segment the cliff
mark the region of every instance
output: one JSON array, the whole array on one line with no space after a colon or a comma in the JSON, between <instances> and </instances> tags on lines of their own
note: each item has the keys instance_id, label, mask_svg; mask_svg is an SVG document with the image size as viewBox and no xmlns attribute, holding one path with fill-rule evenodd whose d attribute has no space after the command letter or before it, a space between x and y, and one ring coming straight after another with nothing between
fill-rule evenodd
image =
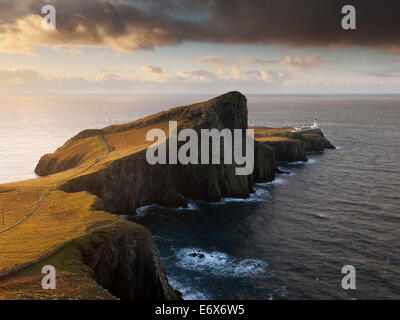
<instances>
[{"instance_id":1,"label":"cliff","mask_svg":"<svg viewBox=\"0 0 400 320\"><path fill-rule=\"evenodd\" d=\"M91 235L77 241L75 245L75 256L81 265L86 268L87 272L96 282L115 296L121 299L146 300L160 300L181 299L180 294L173 290L168 283L167 277L161 262L158 250L151 235L145 228L135 224L130 225L119 225L98 230Z\"/></svg>"},{"instance_id":2,"label":"cliff","mask_svg":"<svg viewBox=\"0 0 400 320\"><path fill-rule=\"evenodd\" d=\"M71 194L53 189L33 214L22 223L0 235L0 299L134 299L138 300L149 299L155 300L180 299L180 294L171 288L161 262L159 253L151 233L142 226L101 210L103 206L100 199L85 192ZM64 179L65 173L47 177L0 186L0 203L7 203L5 228L14 223L27 208L28 200L36 197L40 184L47 185L52 181ZM57 290L44 290L41 285L42 269L43 265L53 265L57 273ZM32 183L37 186L32 188Z\"/></svg>"},{"instance_id":3,"label":"cliff","mask_svg":"<svg viewBox=\"0 0 400 320\"><path fill-rule=\"evenodd\" d=\"M187 199L213 201L218 201L223 197L248 197L252 190L252 182L266 182L274 179L276 168L273 150L260 144L255 144L255 170L251 176L240 176L235 174L236 164L160 165L151 165L147 162L146 153L149 143L145 141L145 133L152 128L162 128L167 131L168 121L173 120L178 122L178 129L191 128L198 132L202 129L247 129L247 99L239 92L231 92L208 101L188 106L175 108L128 124L108 127L101 130L86 130L70 140L53 154L42 157L36 169L37 173L43 175L61 171L66 167L79 166L89 157L82 147L85 143L90 143L103 137L110 146L111 152L104 160L104 164L88 173L69 180L60 189L69 192L88 191L100 197L103 201L105 210L116 213L133 214L137 208L154 203L170 207L186 206ZM223 141L220 148L224 150ZM164 142L168 145L168 140Z\"/></svg>"},{"instance_id":4,"label":"cliff","mask_svg":"<svg viewBox=\"0 0 400 320\"><path fill-rule=\"evenodd\" d=\"M289 128L250 127L255 130L255 138L257 142L270 146L274 149L275 157L276 161L288 162L307 161L307 157L306 154L316 152L320 153L327 149L336 149L323 134L322 130L318 129L296 133L291 133Z\"/></svg>"},{"instance_id":5,"label":"cliff","mask_svg":"<svg viewBox=\"0 0 400 320\"><path fill-rule=\"evenodd\" d=\"M0 202L4 204L3 210L7 213L5 224L1 230L0 245L2 252L0 256L0 299L172 299L180 299L180 294L170 287L155 244L150 233L141 226L109 213L135 214L137 207L155 203L170 207L184 206L189 199L217 201L224 197L249 197L254 183L272 181L278 171L276 161L305 161L307 152L321 152L326 148L335 148L324 136L321 130L292 134L286 129L255 127L254 172L247 176L235 175L236 164L202 165L150 165L146 159L146 151L153 142L145 141L146 134L150 129L159 128L168 133L168 121L178 121L178 130L192 128L198 132L202 129L247 129L247 99L239 92L231 92L201 103L176 108L125 124L109 126L103 129L85 130L73 137L53 153L42 157L35 170L42 178L0 186ZM46 264L53 265L57 268L57 290L41 289L41 267ZM168 135L163 143L168 144ZM222 142L221 149L226 148Z\"/></svg>"}]
</instances>

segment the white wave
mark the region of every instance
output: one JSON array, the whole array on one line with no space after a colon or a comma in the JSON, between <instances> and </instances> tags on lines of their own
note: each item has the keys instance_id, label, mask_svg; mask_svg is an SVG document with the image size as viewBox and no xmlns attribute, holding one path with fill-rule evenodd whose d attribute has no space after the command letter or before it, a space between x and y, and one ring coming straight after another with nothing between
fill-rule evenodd
<instances>
[{"instance_id":1,"label":"white wave","mask_svg":"<svg viewBox=\"0 0 400 320\"><path fill-rule=\"evenodd\" d=\"M259 259L247 259L239 260L231 257L226 253L214 251L213 252L209 252L196 248L184 248L177 251L176 255L177 259L177 266L189 270L212 274L221 277L233 278L254 277L260 277L268 275L268 263L265 262Z\"/></svg>"},{"instance_id":2,"label":"white wave","mask_svg":"<svg viewBox=\"0 0 400 320\"><path fill-rule=\"evenodd\" d=\"M173 278L169 277L168 281L172 288L181 292L182 296L184 300L210 300L211 298L207 295L193 288L193 287L182 284L181 282Z\"/></svg>"},{"instance_id":3,"label":"white wave","mask_svg":"<svg viewBox=\"0 0 400 320\"><path fill-rule=\"evenodd\" d=\"M199 210L198 205L197 207L196 203L192 202L190 202L189 201L187 210L194 211L195 211Z\"/></svg>"},{"instance_id":4,"label":"white wave","mask_svg":"<svg viewBox=\"0 0 400 320\"><path fill-rule=\"evenodd\" d=\"M261 188L254 188L255 192L250 194L248 198L231 198L229 197L223 198L222 197L220 202L213 202L210 204L217 204L217 205L235 202L259 202L266 201L270 199L270 195L268 191L268 190Z\"/></svg>"},{"instance_id":5,"label":"white wave","mask_svg":"<svg viewBox=\"0 0 400 320\"><path fill-rule=\"evenodd\" d=\"M290 169L286 167L279 167L279 170L286 172L287 173L279 173L276 175L285 176L291 176L296 175L296 173L291 171L292 170L288 170Z\"/></svg>"},{"instance_id":6,"label":"white wave","mask_svg":"<svg viewBox=\"0 0 400 320\"><path fill-rule=\"evenodd\" d=\"M137 209L136 210L136 214L138 217L142 217L146 215L149 210L155 208L159 208L160 206L156 204L153 204L149 205L143 206Z\"/></svg>"},{"instance_id":7,"label":"white wave","mask_svg":"<svg viewBox=\"0 0 400 320\"><path fill-rule=\"evenodd\" d=\"M250 195L250 199L252 199L255 201L265 201L270 199L270 195L269 191L263 188L258 188L256 187L254 188L255 192L251 194Z\"/></svg>"},{"instance_id":8,"label":"white wave","mask_svg":"<svg viewBox=\"0 0 400 320\"><path fill-rule=\"evenodd\" d=\"M280 178L274 178L276 179L270 182L262 183L257 183L254 185L258 186L263 187L271 185L277 185L286 184L288 181L286 179Z\"/></svg>"},{"instance_id":9,"label":"white wave","mask_svg":"<svg viewBox=\"0 0 400 320\"><path fill-rule=\"evenodd\" d=\"M199 210L199 209L196 203L191 201L187 203L187 207L181 207L173 209L171 210L184 211L195 211Z\"/></svg>"},{"instance_id":10,"label":"white wave","mask_svg":"<svg viewBox=\"0 0 400 320\"><path fill-rule=\"evenodd\" d=\"M308 164L314 164L318 162L317 160L312 158L308 158L308 161L301 161L289 162L285 163L290 166L296 166Z\"/></svg>"},{"instance_id":11,"label":"white wave","mask_svg":"<svg viewBox=\"0 0 400 320\"><path fill-rule=\"evenodd\" d=\"M234 202L253 202L254 200L249 197L250 198L233 198L227 197L225 198L221 198L220 202L211 202L211 204L217 205L229 203Z\"/></svg>"},{"instance_id":12,"label":"white wave","mask_svg":"<svg viewBox=\"0 0 400 320\"><path fill-rule=\"evenodd\" d=\"M140 207L141 208L136 209L136 215L137 217L141 217L145 216L148 212L150 210L156 208L162 208L163 210L180 211L195 211L199 210L199 209L196 204L197 203L192 202L188 202L187 207L183 207L173 208L166 207L155 204L148 205Z\"/></svg>"},{"instance_id":13,"label":"white wave","mask_svg":"<svg viewBox=\"0 0 400 320\"><path fill-rule=\"evenodd\" d=\"M325 219L329 219L329 218L326 214L320 213L313 215L318 218Z\"/></svg>"},{"instance_id":14,"label":"white wave","mask_svg":"<svg viewBox=\"0 0 400 320\"><path fill-rule=\"evenodd\" d=\"M287 162L287 165L303 165L307 163L308 162L302 161L295 161L293 162Z\"/></svg>"}]
</instances>

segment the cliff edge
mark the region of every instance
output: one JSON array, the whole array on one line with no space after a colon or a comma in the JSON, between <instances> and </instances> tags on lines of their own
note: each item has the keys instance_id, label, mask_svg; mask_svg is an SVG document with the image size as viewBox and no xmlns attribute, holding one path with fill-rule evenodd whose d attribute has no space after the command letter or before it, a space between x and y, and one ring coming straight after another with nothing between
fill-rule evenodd
<instances>
[{"instance_id":1,"label":"cliff edge","mask_svg":"<svg viewBox=\"0 0 400 320\"><path fill-rule=\"evenodd\" d=\"M174 164L164 165L160 164L150 165L146 158L146 151L151 143L145 140L146 133L154 127L168 131L168 121L177 121L179 130L190 128L198 132L202 129L228 129L232 131L236 129L246 130L248 121L247 99L240 92L231 92L204 102L172 109L127 124L111 126L100 130L85 130L71 139L54 153L43 157L39 162L35 171L42 176L62 171L66 168L80 167L97 149L103 138L108 144L111 152L103 159L103 164L84 174L69 180L59 188L67 192L87 191L100 197L103 201L105 210L116 213L135 214L136 209L142 206L154 204L170 207L186 206L188 200L218 201L224 197L247 198L252 191L253 182L267 182L274 179L276 168L273 148L256 143L255 148L255 170L250 176L240 176L235 173L236 164L204 164L188 165ZM224 150L224 143L221 139L221 150Z\"/></svg>"},{"instance_id":2,"label":"cliff edge","mask_svg":"<svg viewBox=\"0 0 400 320\"><path fill-rule=\"evenodd\" d=\"M325 136L321 129L315 129L302 132L291 132L291 128L279 128L257 127L250 127L255 130L255 140L261 144L271 146L274 150L276 161L287 162L307 161L306 153L322 153L326 149L335 149L335 147Z\"/></svg>"}]
</instances>

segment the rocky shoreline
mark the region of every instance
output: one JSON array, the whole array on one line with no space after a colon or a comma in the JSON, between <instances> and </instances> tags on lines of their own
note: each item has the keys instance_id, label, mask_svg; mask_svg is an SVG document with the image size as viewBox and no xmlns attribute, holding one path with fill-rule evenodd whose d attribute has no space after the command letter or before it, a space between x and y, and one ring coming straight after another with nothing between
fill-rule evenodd
<instances>
[{"instance_id":1,"label":"rocky shoreline","mask_svg":"<svg viewBox=\"0 0 400 320\"><path fill-rule=\"evenodd\" d=\"M276 161L283 162L290 162L307 161L307 153L322 153L326 149L335 149L335 147L325 136L321 129L315 129L300 133L293 133L288 130L291 128L284 128L280 129L261 127L252 127L255 131L255 138L258 142L274 148L275 156Z\"/></svg>"},{"instance_id":2,"label":"rocky shoreline","mask_svg":"<svg viewBox=\"0 0 400 320\"><path fill-rule=\"evenodd\" d=\"M165 128L167 121L178 121L179 129L190 128L198 131L202 129L248 129L248 119L247 98L238 92L231 92L208 101L165 111L127 124L111 126L100 130L85 130L69 140L52 154L45 155L40 160L34 172L41 176L48 176L83 166L97 157L104 151L103 140L110 152L83 174L71 177L59 186L58 190L67 194L87 192L98 197L95 205L97 209L116 214L124 214L135 215L138 208L153 204L169 207L187 206L189 200L220 201L223 197L246 198L253 192L254 183L274 181L276 173L280 173L276 162L307 161L307 152L323 152L325 148L334 148L319 129L303 133L291 133L284 129L274 129L262 127L251 127L255 132L254 157L254 172L247 176L235 175L235 164L165 165L160 164L150 165L146 159L146 151L149 146L144 139L145 132L152 128ZM141 226L129 221L120 221L112 226L98 227L92 233L88 227L88 235L73 242L73 261L80 265L79 273L84 273L116 297L123 299L179 299L180 295L170 287L160 259L159 253L151 234Z\"/></svg>"}]
</instances>

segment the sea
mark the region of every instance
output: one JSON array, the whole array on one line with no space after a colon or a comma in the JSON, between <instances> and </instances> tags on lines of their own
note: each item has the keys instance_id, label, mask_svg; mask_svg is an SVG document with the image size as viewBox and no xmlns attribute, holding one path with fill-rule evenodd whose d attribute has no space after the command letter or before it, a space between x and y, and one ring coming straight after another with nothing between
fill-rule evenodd
<instances>
[{"instance_id":1,"label":"sea","mask_svg":"<svg viewBox=\"0 0 400 320\"><path fill-rule=\"evenodd\" d=\"M271 183L257 184L248 199L225 198L219 203L191 202L188 208L169 209L154 205L140 208L136 217L130 219L145 226L155 235L160 254L171 285L182 293L185 299L256 299L260 300L291 299L400 299L400 95L248 95L249 124L276 127L292 126L298 123L311 124L315 117L326 136L338 148L319 154L308 154L309 162L279 163L279 167L290 174L278 175ZM54 151L73 135L86 128L101 128L112 124L125 123L168 108L209 99L216 95L172 95L69 95L0 97L0 184L34 178L34 169L41 156ZM354 266L355 289L344 289L342 283L347 274L342 272L345 266Z\"/></svg>"}]
</instances>

